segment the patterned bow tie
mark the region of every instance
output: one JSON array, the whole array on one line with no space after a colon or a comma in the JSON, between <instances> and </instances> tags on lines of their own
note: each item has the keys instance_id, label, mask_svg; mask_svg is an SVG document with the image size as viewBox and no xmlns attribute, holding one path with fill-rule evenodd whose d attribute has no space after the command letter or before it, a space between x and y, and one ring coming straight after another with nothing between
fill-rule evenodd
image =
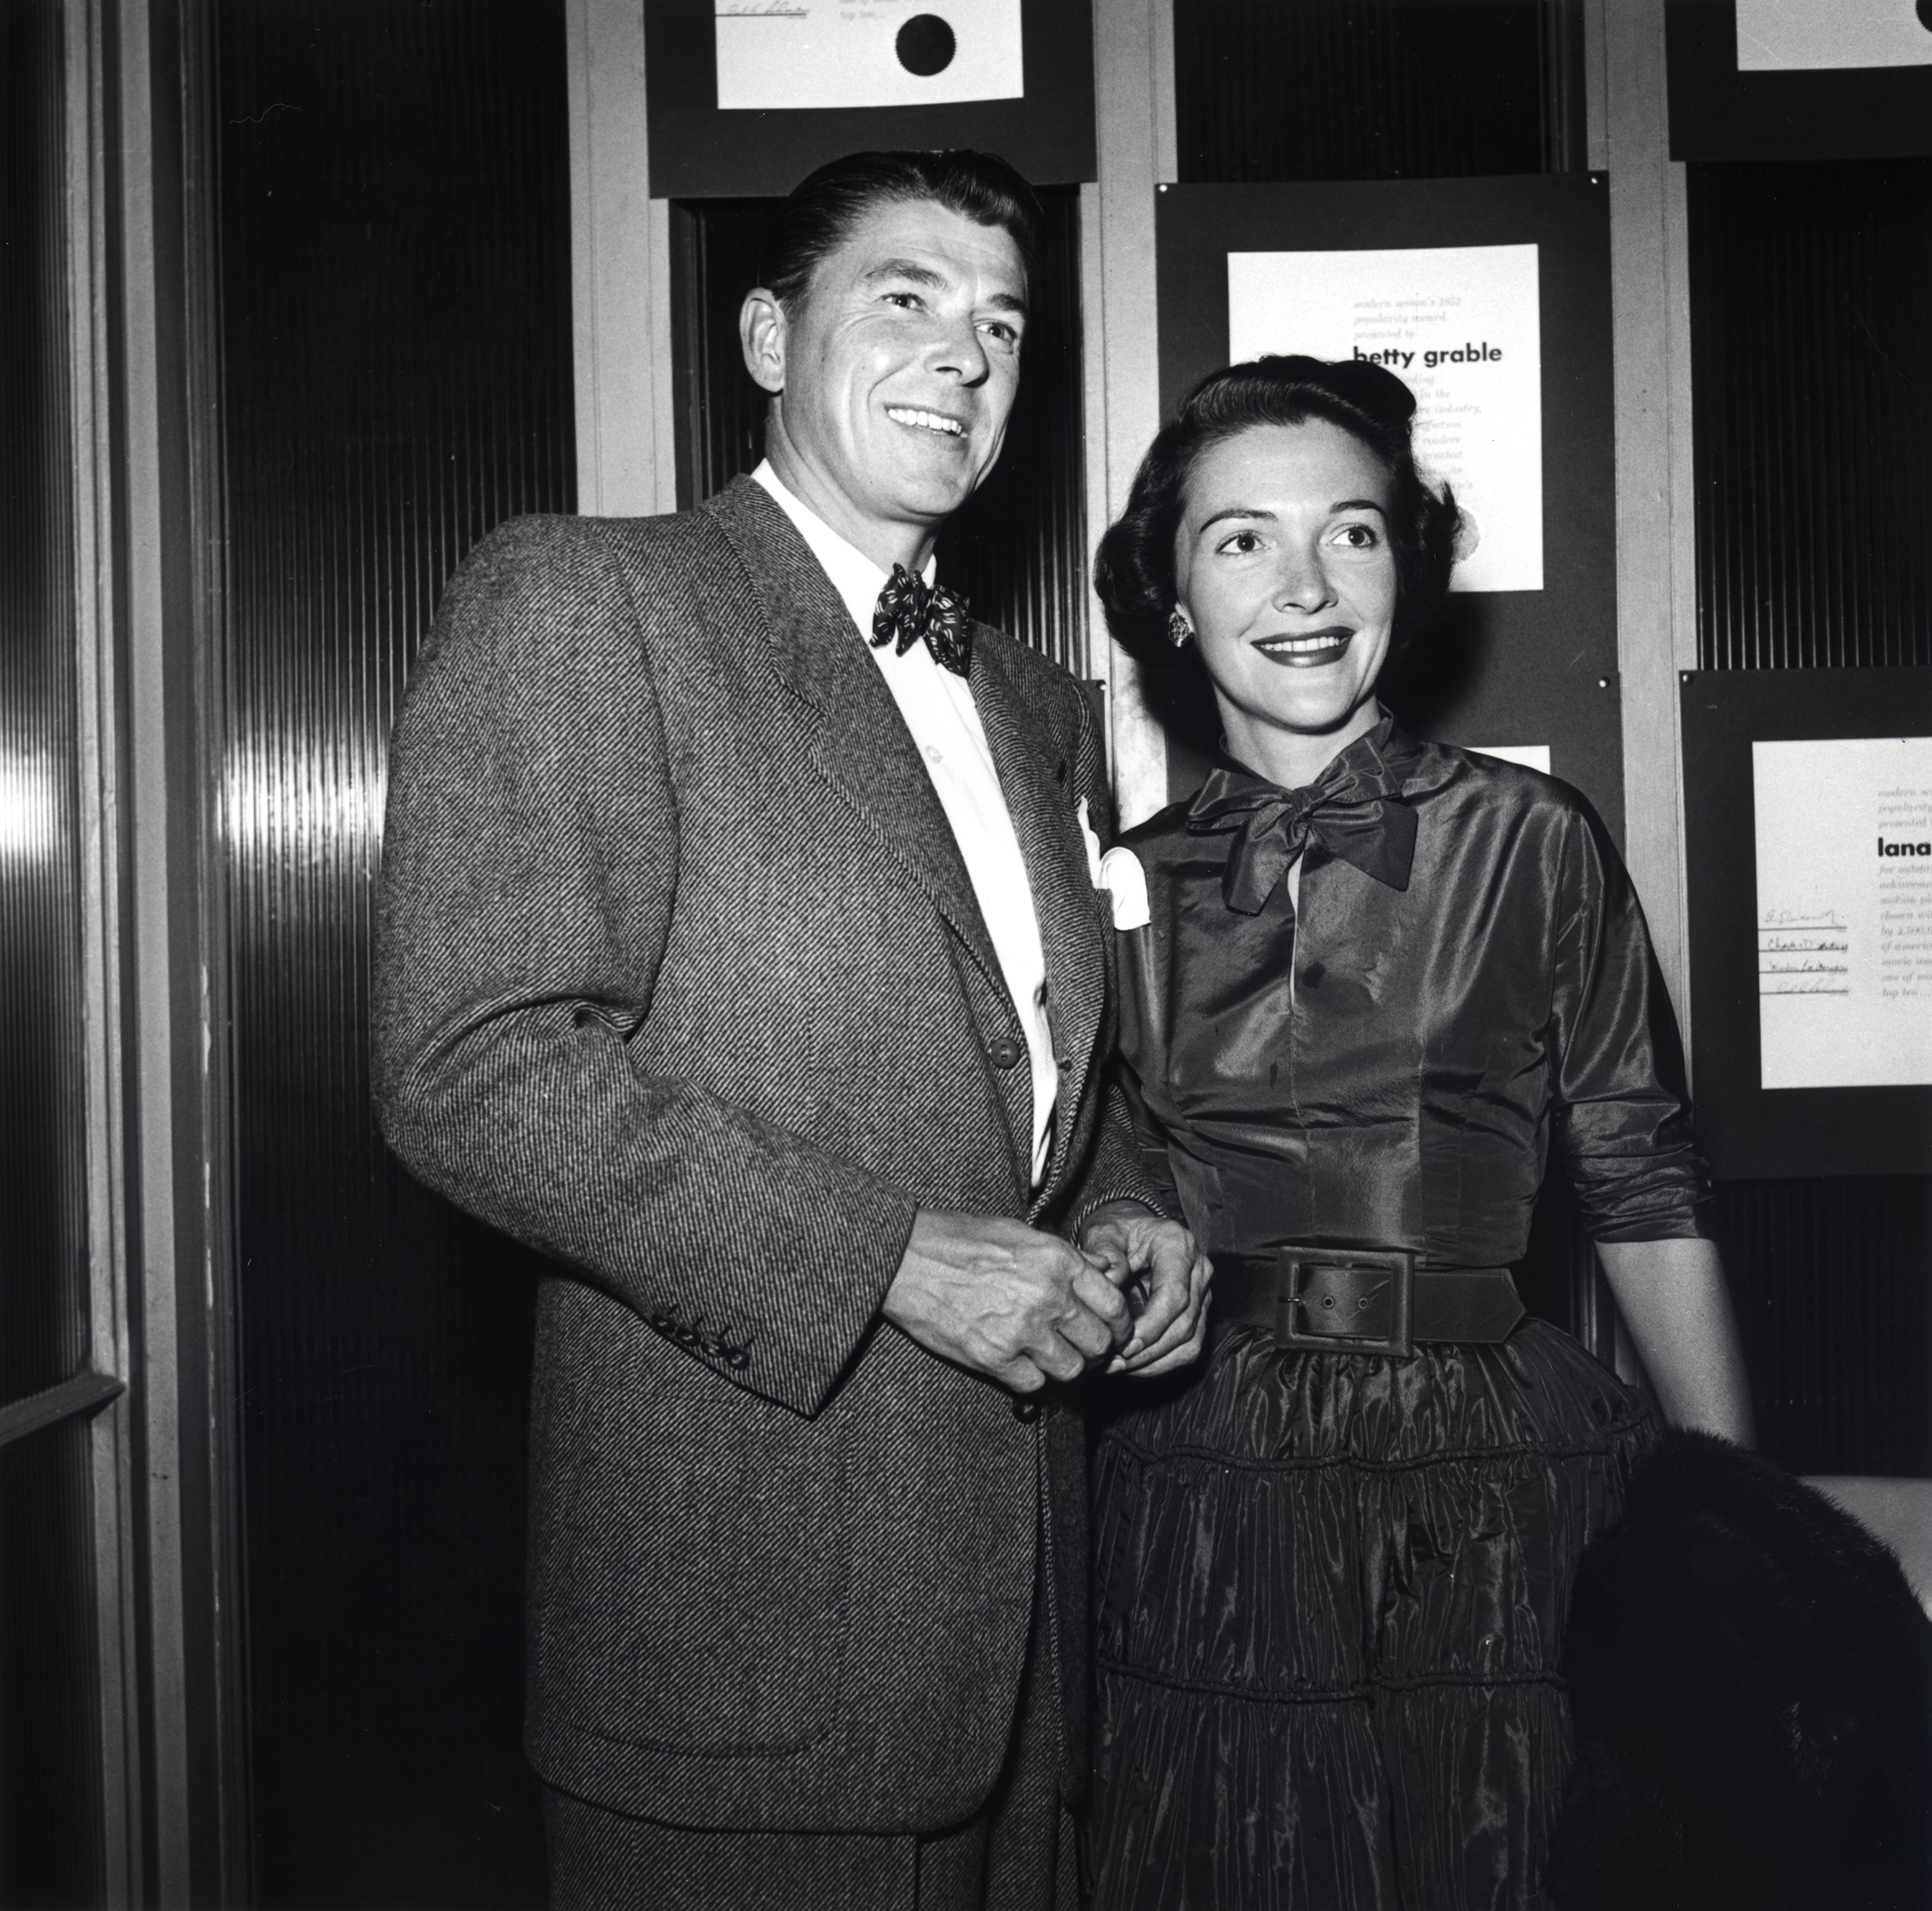
<instances>
[{"instance_id":1,"label":"patterned bow tie","mask_svg":"<svg viewBox=\"0 0 1932 1911\"><path fill-rule=\"evenodd\" d=\"M970 676L972 634L966 621L967 599L943 586L931 586L896 563L874 614L871 642L875 648L895 641L896 654L902 655L923 638L936 662L963 678Z\"/></svg>"},{"instance_id":2,"label":"patterned bow tie","mask_svg":"<svg viewBox=\"0 0 1932 1911\"><path fill-rule=\"evenodd\" d=\"M1216 768L1191 805L1187 826L1191 834L1237 832L1223 874L1223 897L1231 909L1257 915L1312 835L1333 855L1393 889L1406 890L1417 830L1416 812L1377 788L1379 764L1367 770L1337 760L1315 785L1289 792L1239 769Z\"/></svg>"}]
</instances>

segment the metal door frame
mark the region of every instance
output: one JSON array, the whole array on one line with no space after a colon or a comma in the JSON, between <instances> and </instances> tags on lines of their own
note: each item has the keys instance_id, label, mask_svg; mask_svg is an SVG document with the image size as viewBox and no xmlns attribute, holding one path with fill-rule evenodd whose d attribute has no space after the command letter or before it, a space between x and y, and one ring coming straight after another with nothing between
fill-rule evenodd
<instances>
[{"instance_id":1,"label":"metal door frame","mask_svg":"<svg viewBox=\"0 0 1932 1911\"><path fill-rule=\"evenodd\" d=\"M67 322L76 630L89 1337L87 1371L0 1411L0 1447L61 1423L86 1420L91 1445L97 1757L102 1790L106 1901L110 1907L228 1905L248 1897L248 1837L231 1285L228 1277L223 990L216 857L220 696L212 641L221 575L211 24L205 0L65 0L61 9Z\"/></svg>"}]
</instances>

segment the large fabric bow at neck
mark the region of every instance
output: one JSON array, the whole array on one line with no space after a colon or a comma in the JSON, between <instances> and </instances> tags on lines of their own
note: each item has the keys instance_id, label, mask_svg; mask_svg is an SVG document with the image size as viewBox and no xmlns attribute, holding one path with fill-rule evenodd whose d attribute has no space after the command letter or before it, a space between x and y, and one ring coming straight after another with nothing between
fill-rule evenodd
<instances>
[{"instance_id":1,"label":"large fabric bow at neck","mask_svg":"<svg viewBox=\"0 0 1932 1911\"><path fill-rule=\"evenodd\" d=\"M931 586L897 563L881 592L874 615L871 643L875 648L894 641L897 654L902 655L922 638L937 663L962 678L970 676L972 635L966 620L967 599L944 586Z\"/></svg>"},{"instance_id":2,"label":"large fabric bow at neck","mask_svg":"<svg viewBox=\"0 0 1932 1911\"><path fill-rule=\"evenodd\" d=\"M1406 890L1418 828L1416 812L1385 791L1381 763L1350 764L1345 752L1313 785L1289 791L1239 768L1215 768L1190 806L1187 827L1191 834L1236 833L1222 877L1224 898L1230 908L1248 915L1258 915L1312 835L1331 854L1391 888Z\"/></svg>"}]
</instances>

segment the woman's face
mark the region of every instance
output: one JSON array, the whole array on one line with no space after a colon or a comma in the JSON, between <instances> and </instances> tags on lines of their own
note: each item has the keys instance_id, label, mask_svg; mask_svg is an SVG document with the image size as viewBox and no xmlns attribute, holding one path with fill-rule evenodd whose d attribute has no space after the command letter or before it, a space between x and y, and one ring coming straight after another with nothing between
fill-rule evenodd
<instances>
[{"instance_id":1,"label":"woman's face","mask_svg":"<svg viewBox=\"0 0 1932 1911\"><path fill-rule=\"evenodd\" d=\"M1326 420L1311 419L1299 425L1257 425L1200 453L1187 477L1175 549L1177 598L1194 632L1231 732L1254 725L1312 736L1335 731L1364 713L1387 655L1397 603L1396 568L1388 534L1389 476L1377 456L1353 436Z\"/></svg>"}]
</instances>

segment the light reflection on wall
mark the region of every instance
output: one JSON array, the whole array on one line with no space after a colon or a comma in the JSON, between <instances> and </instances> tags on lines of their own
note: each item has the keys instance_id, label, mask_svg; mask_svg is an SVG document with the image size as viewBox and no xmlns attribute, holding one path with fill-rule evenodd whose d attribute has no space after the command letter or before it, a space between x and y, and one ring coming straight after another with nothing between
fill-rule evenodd
<instances>
[{"instance_id":1,"label":"light reflection on wall","mask_svg":"<svg viewBox=\"0 0 1932 1911\"><path fill-rule=\"evenodd\" d=\"M233 857L306 863L367 856L372 868L380 851L386 790L386 766L374 752L368 761L346 761L292 741L274 748L250 748L244 739L231 753L223 788L220 826L225 846Z\"/></svg>"},{"instance_id":2,"label":"light reflection on wall","mask_svg":"<svg viewBox=\"0 0 1932 1911\"><path fill-rule=\"evenodd\" d=\"M14 750L0 750L0 857L10 862L43 863L52 859L61 840L61 793L54 765Z\"/></svg>"}]
</instances>

